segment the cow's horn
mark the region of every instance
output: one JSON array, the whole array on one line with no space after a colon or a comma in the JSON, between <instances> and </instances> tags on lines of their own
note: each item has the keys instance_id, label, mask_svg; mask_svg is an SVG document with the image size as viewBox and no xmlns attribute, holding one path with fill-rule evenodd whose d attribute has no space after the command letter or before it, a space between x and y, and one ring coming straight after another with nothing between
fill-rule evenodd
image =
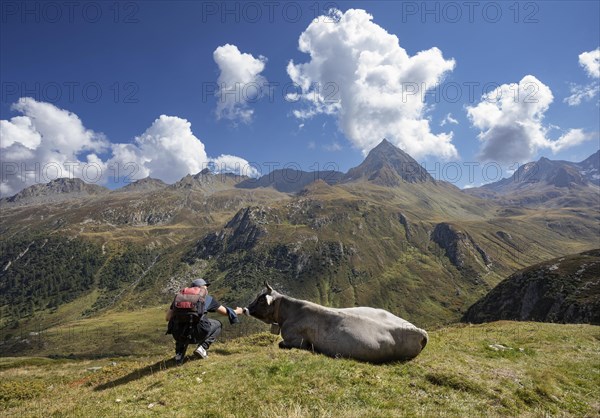
<instances>
[{"instance_id":1,"label":"cow's horn","mask_svg":"<svg viewBox=\"0 0 600 418\"><path fill-rule=\"evenodd\" d=\"M273 290L273 288L269 285L267 281L264 282L266 283L264 283L268 291L268 293L271 293Z\"/></svg>"}]
</instances>

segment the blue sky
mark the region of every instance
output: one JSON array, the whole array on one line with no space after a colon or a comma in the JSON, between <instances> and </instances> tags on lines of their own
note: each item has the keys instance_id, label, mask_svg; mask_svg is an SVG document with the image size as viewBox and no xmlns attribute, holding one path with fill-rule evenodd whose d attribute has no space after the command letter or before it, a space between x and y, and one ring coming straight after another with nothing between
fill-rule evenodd
<instances>
[{"instance_id":1,"label":"blue sky","mask_svg":"<svg viewBox=\"0 0 600 418\"><path fill-rule=\"evenodd\" d=\"M598 63L595 53L600 44L599 2L388 2L235 2L147 1L50 3L2 1L1 16L0 61L3 185L0 190L5 195L53 174L47 164L71 168L74 175L115 187L109 167L119 166L123 175L136 163L135 178L148 175L172 182L209 161L224 166L253 162L246 174L266 173L270 167L333 168L345 171L361 162L365 154L385 136L431 169L438 164L458 163L497 164L507 177L508 167L544 156L575 161L584 159L599 148ZM450 170L446 176L462 188L496 179L477 168L473 179ZM261 86L262 96L250 97L235 89L219 107L215 91L219 83L227 88ZM23 164L30 169L40 162L42 175L19 176ZM299 37L305 32L305 51L299 51ZM423 100L414 87L430 89ZM286 98L284 89L301 95ZM326 14L330 7L338 9L330 18ZM95 168L85 173L87 163ZM484 100L483 93L495 93Z\"/></svg>"}]
</instances>

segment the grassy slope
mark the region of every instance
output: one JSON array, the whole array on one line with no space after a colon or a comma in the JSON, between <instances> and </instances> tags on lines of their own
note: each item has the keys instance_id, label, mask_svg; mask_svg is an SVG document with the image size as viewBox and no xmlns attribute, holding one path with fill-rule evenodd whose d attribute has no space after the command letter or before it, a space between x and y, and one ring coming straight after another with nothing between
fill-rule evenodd
<instances>
[{"instance_id":1,"label":"grassy slope","mask_svg":"<svg viewBox=\"0 0 600 418\"><path fill-rule=\"evenodd\" d=\"M211 416L478 416L534 416L597 415L600 411L600 368L597 360L600 353L600 326L499 322L475 326L454 326L430 332L430 341L423 353L411 362L376 366L343 359L333 359L303 351L283 351L276 347L277 336L258 334L214 345L207 360L189 360L181 367L174 367L171 360L171 341L157 337L157 345L132 345L132 352L146 352L143 356L86 360L31 358L0 358L0 415L11 416ZM514 349L494 352L489 344L502 344ZM110 326L118 318L112 317L95 326ZM97 371L87 369L101 366Z\"/></svg>"}]
</instances>

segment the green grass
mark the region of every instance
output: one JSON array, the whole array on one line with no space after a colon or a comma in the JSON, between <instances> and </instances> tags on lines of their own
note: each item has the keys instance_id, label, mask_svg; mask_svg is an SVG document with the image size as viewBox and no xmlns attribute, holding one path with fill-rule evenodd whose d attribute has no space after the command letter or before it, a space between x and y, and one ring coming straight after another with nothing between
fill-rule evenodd
<instances>
[{"instance_id":1,"label":"green grass","mask_svg":"<svg viewBox=\"0 0 600 418\"><path fill-rule=\"evenodd\" d=\"M0 416L157 416L272 417L329 416L333 417L394 416L596 416L600 411L600 326L499 322L475 326L456 325L430 332L430 341L423 353L411 362L375 365L344 359L333 359L306 351L277 349L278 336L262 333L214 344L207 360L188 359L183 366L177 367L171 362L172 342L166 339L147 350L133 350L138 356L89 359L5 358L0 360ZM490 344L501 344L512 349L493 351Z\"/></svg>"}]
</instances>

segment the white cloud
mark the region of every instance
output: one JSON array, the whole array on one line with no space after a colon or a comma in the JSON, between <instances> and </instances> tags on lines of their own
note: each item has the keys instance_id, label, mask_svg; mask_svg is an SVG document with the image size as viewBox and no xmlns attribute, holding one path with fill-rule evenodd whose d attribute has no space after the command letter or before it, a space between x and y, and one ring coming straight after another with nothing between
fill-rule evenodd
<instances>
[{"instance_id":1,"label":"white cloud","mask_svg":"<svg viewBox=\"0 0 600 418\"><path fill-rule=\"evenodd\" d=\"M570 106L576 106L580 104L584 101L590 101L600 92L600 84L596 81L594 81L589 84L585 85L572 84L570 88L571 95L562 100ZM581 53L579 56L579 64L585 71L590 78L600 78L600 47L595 50Z\"/></svg>"},{"instance_id":2,"label":"white cloud","mask_svg":"<svg viewBox=\"0 0 600 418\"><path fill-rule=\"evenodd\" d=\"M185 119L172 116L161 115L143 134L135 138L134 144L116 144L113 148L114 158L110 161L123 167L135 163L136 173L129 173L132 177L137 179L149 176L159 178L168 183L172 183L190 173L194 174L205 168L209 160L206 154L204 144L191 132L191 124Z\"/></svg>"},{"instance_id":3,"label":"white cloud","mask_svg":"<svg viewBox=\"0 0 600 418\"><path fill-rule=\"evenodd\" d=\"M549 148L555 153L561 150L580 143L591 137L579 129L573 129L565 133L558 140L552 140L547 137L548 132L555 126L545 127L542 123L544 114L554 99L551 90L534 76L526 75L519 83L505 84L483 96L481 101L477 106L467 107L467 114L473 125L480 130L478 137L482 144L479 157L485 160L490 160L507 163L528 161L540 148Z\"/></svg>"},{"instance_id":4,"label":"white cloud","mask_svg":"<svg viewBox=\"0 0 600 418\"><path fill-rule=\"evenodd\" d=\"M571 96L566 97L563 101L570 106L575 106L579 105L584 101L591 101L598 93L600 86L598 83L592 83L587 85L583 85L573 84L570 88Z\"/></svg>"},{"instance_id":5,"label":"white cloud","mask_svg":"<svg viewBox=\"0 0 600 418\"><path fill-rule=\"evenodd\" d=\"M455 67L454 59L445 60L440 50L434 47L411 56L400 46L398 38L373 22L373 17L363 10L350 9L343 13L337 10L331 12L336 22L332 24L331 19L315 19L299 37L299 51L310 54L310 62L296 64L292 61L288 62L287 71L293 82L300 86L300 101L307 106L293 112L294 116L301 119L310 118L318 114L335 115L339 127L354 146L366 153L380 142L384 137L417 158L426 155L435 155L445 158L457 157L457 151L452 142L452 132L436 134L431 132L429 121L422 116L426 110L423 97L426 91L433 88L441 82L445 74Z\"/></svg>"},{"instance_id":6,"label":"white cloud","mask_svg":"<svg viewBox=\"0 0 600 418\"><path fill-rule=\"evenodd\" d=\"M440 123L440 126L444 126L447 124L454 124L458 125L460 123L454 118L453 118L451 113L448 113L445 117Z\"/></svg>"},{"instance_id":7,"label":"white cloud","mask_svg":"<svg viewBox=\"0 0 600 418\"><path fill-rule=\"evenodd\" d=\"M595 50L581 53L579 56L579 63L585 70L589 77L596 78L600 78L600 46Z\"/></svg>"},{"instance_id":8,"label":"white cloud","mask_svg":"<svg viewBox=\"0 0 600 418\"><path fill-rule=\"evenodd\" d=\"M228 155L211 158L207 156L204 145L192 132L190 122L180 117L161 115L139 136L135 137L134 142L110 144L103 135L85 128L78 116L48 103L38 102L30 98L22 98L12 108L24 115L0 121L0 159L3 169L3 178L0 184L0 196L11 195L32 184L45 183L59 177L76 177L88 182L104 184L111 176L127 177L132 180L151 176L172 183L189 174L194 174L214 164L218 172L238 172L235 167L243 167L242 174L256 175L256 169L250 166L247 161L239 157ZM108 159L102 159L95 152L101 155L112 154Z\"/></svg>"},{"instance_id":9,"label":"white cloud","mask_svg":"<svg viewBox=\"0 0 600 418\"><path fill-rule=\"evenodd\" d=\"M562 150L579 144L587 140L591 139L592 136L581 129L571 129L554 141L549 141L547 146L551 149L554 154Z\"/></svg>"},{"instance_id":10,"label":"white cloud","mask_svg":"<svg viewBox=\"0 0 600 418\"><path fill-rule=\"evenodd\" d=\"M20 112L23 116L15 116L9 120L0 120L0 160L3 166L3 175L0 194L5 195L13 194L25 187L40 182L47 182L60 177L82 177L92 181L98 180L98 176L106 168L94 152L101 152L108 149L109 144L102 134L85 128L77 115L45 102L39 102L32 98L21 98L12 106L13 110Z\"/></svg>"},{"instance_id":11,"label":"white cloud","mask_svg":"<svg viewBox=\"0 0 600 418\"><path fill-rule=\"evenodd\" d=\"M220 74L217 81L219 87L216 94L217 100L217 119L225 118L234 121L251 122L254 111L247 104L259 100L267 80L259 74L264 70L267 60L264 56L255 57L247 53L241 53L236 45L226 44L215 49L213 57L220 70Z\"/></svg>"},{"instance_id":12,"label":"white cloud","mask_svg":"<svg viewBox=\"0 0 600 418\"><path fill-rule=\"evenodd\" d=\"M246 160L236 156L223 154L218 157L211 160L211 169L216 173L233 173L253 177L257 177L261 174L256 167L251 164Z\"/></svg>"},{"instance_id":13,"label":"white cloud","mask_svg":"<svg viewBox=\"0 0 600 418\"><path fill-rule=\"evenodd\" d=\"M0 148L7 148L14 143L18 143L30 149L36 149L40 144L42 139L40 133L34 128L32 120L28 117L24 116L17 116L10 119L10 121L6 120L0 120Z\"/></svg>"},{"instance_id":14,"label":"white cloud","mask_svg":"<svg viewBox=\"0 0 600 418\"><path fill-rule=\"evenodd\" d=\"M136 138L134 144L114 144L113 149L114 156L110 162L118 165L131 174L131 169L127 170L126 167L135 167L136 171L132 178L138 179L150 176L160 179L168 183L176 182L187 174L195 174L207 168L217 173L232 172L238 174L253 176L257 175L257 170L244 159L233 155L222 155L216 158L210 158L206 153L204 144L192 133L191 124L188 120L174 116L160 115L144 133Z\"/></svg>"}]
</instances>

